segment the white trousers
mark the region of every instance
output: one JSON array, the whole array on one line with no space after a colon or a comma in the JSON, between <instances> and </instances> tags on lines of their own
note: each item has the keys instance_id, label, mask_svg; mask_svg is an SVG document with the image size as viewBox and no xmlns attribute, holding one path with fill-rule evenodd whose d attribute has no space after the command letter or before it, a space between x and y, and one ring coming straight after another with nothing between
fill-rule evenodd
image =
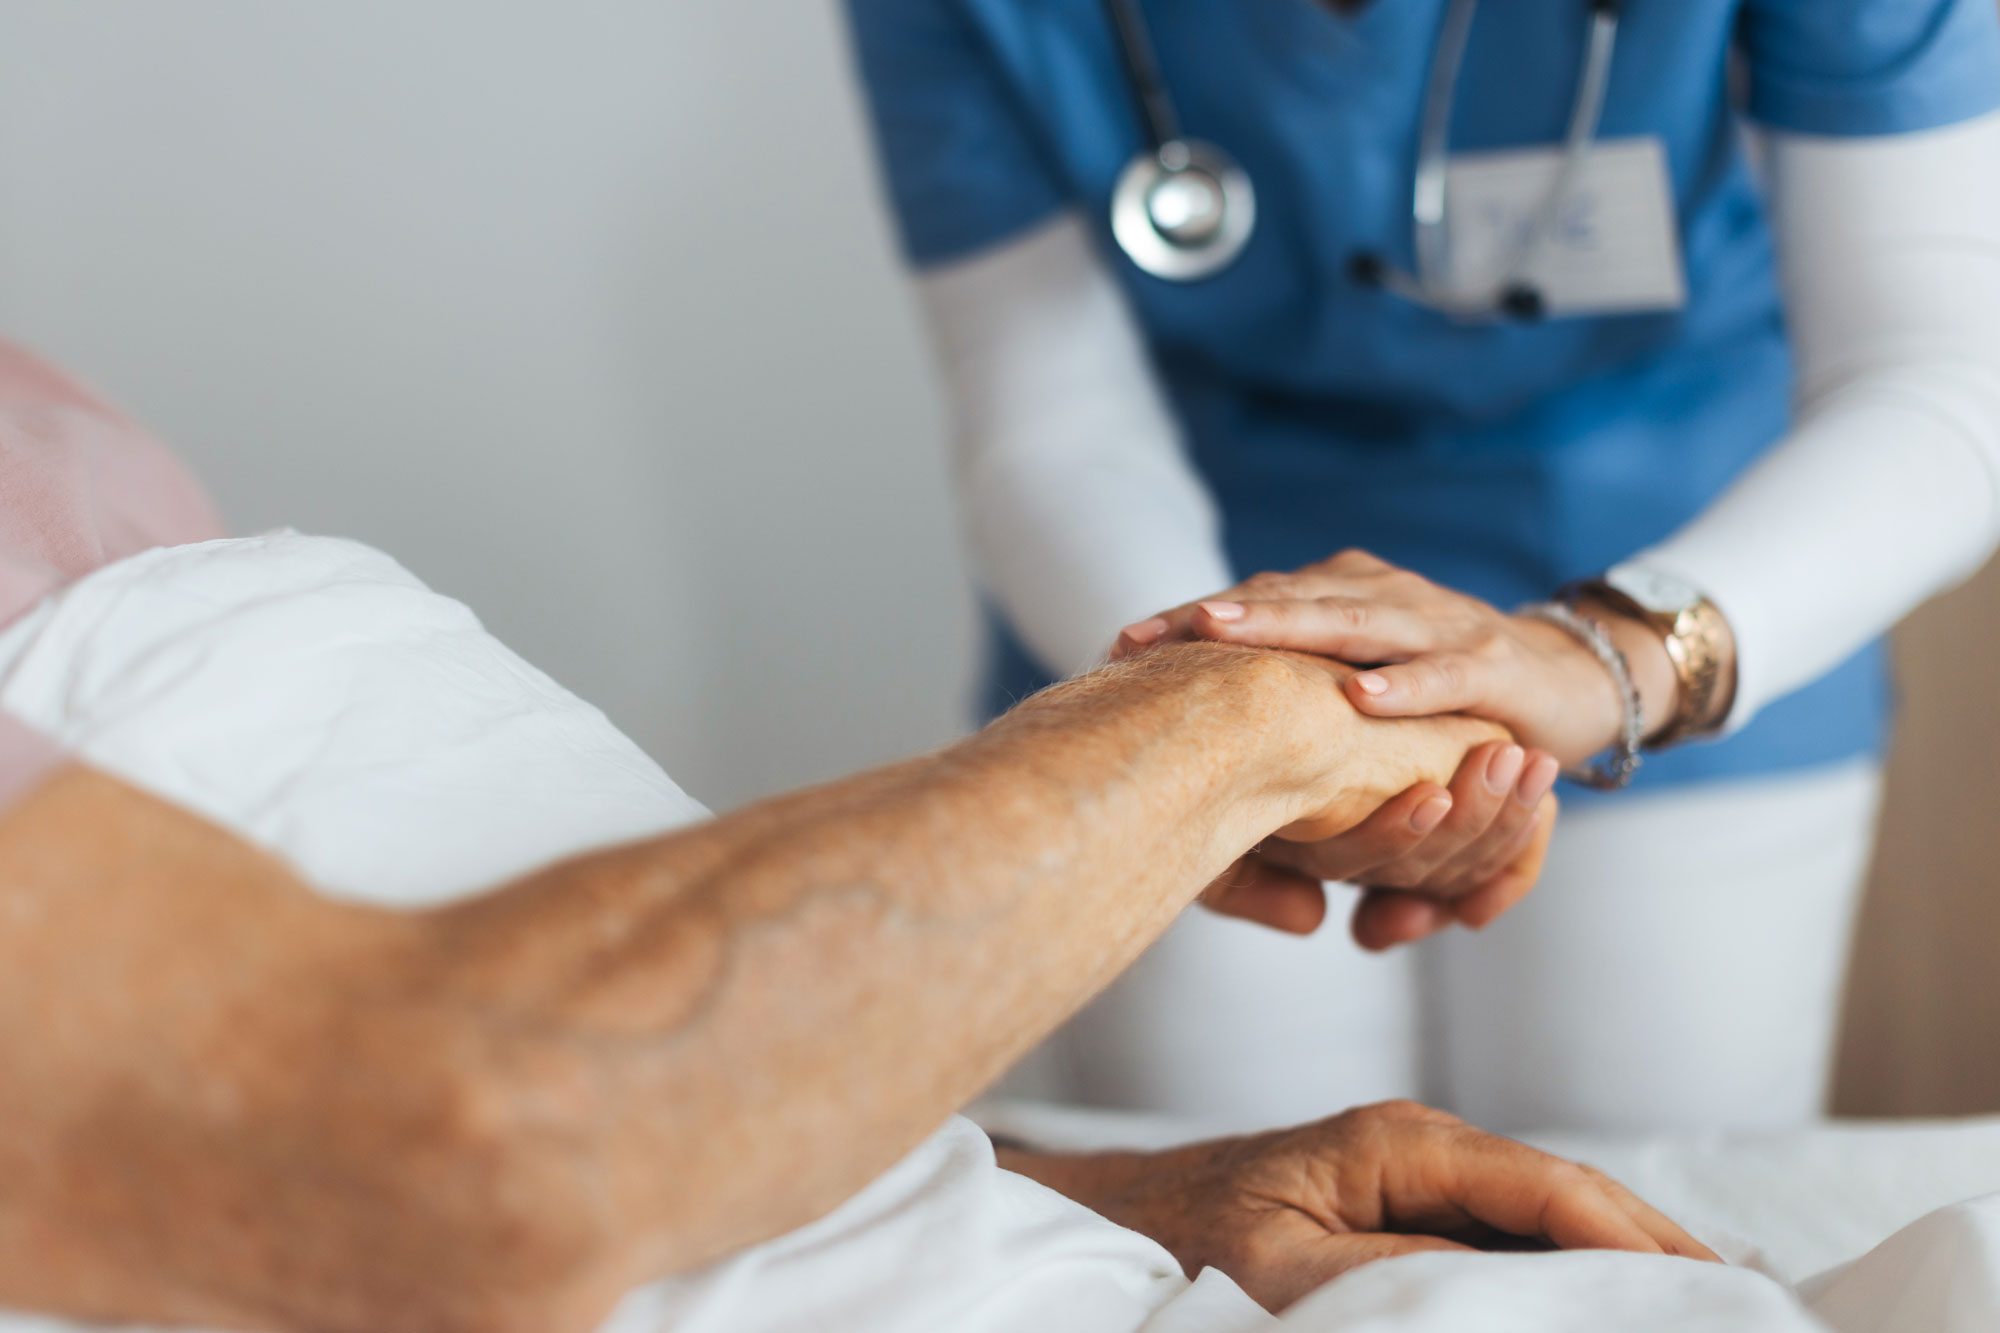
<instances>
[{"instance_id":1,"label":"white trousers","mask_svg":"<svg viewBox=\"0 0 2000 1333\"><path fill-rule=\"evenodd\" d=\"M1335 887L1335 915L1317 936L1300 940L1194 910L1008 1081L1007 1092L1192 1117L1219 1127L1257 1128L1315 1118L1355 1103L1415 1095L1498 1132L1556 1129L1783 1128L1819 1118L1834 1054L1842 980L1870 854L1882 783L1872 760L1826 770L1630 795L1564 813L1542 882L1524 904L1480 934L1459 930L1381 957L1363 954L1341 928L1348 890Z\"/></svg>"}]
</instances>

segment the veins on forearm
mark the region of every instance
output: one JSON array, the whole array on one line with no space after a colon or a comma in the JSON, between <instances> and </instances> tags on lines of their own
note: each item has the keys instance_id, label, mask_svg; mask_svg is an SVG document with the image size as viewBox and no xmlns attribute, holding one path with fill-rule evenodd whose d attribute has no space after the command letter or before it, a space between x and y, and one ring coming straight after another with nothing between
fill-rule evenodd
<instances>
[{"instance_id":1,"label":"veins on forearm","mask_svg":"<svg viewBox=\"0 0 2000 1333\"><path fill-rule=\"evenodd\" d=\"M602 854L547 873L522 901L473 905L467 912L474 940L457 939L453 951L471 960L477 1006L494 1024L599 1050L659 1051L679 1043L752 1032L769 1041L798 1025L896 1004L913 1005L962 986L966 969L996 962L991 949L1026 944L1039 927L1028 921L1016 940L991 928L1066 877L1115 875L1122 859L1131 875L1172 876L1174 866L1214 856L1216 848L1191 845L1188 812L1212 797L1219 757L1189 736L1184 711L1210 697L1147 688L1147 677L1171 677L1168 664L1141 662L1043 694L1001 725L939 755L746 811L672 841ZM1127 952L1146 922L1111 919L1096 941L1047 938L1037 942L1110 956ZM905 1030L921 1026L921 1015L904 1014ZM995 991L1014 968L996 967ZM1187 897L1201 886L1190 866Z\"/></svg>"}]
</instances>

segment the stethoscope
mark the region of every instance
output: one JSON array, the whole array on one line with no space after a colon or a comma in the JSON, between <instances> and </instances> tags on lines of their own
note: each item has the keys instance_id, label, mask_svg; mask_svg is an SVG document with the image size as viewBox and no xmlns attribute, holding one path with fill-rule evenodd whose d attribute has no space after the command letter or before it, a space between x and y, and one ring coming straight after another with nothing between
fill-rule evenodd
<instances>
[{"instance_id":1,"label":"stethoscope","mask_svg":"<svg viewBox=\"0 0 2000 1333\"><path fill-rule=\"evenodd\" d=\"M1377 251L1357 251L1348 264L1351 279L1460 319L1538 319L1547 309L1542 292L1525 276L1555 227L1589 155L1603 109L1617 36L1621 0L1587 0L1588 26L1585 58L1565 135L1561 165L1495 280L1481 293L1446 288L1449 134L1455 95L1479 0L1450 0L1424 97L1411 207L1417 272L1402 272ZM1109 210L1113 236L1122 251L1141 270L1164 281L1191 282L1215 275L1238 259L1256 228L1256 192L1248 175L1226 150L1183 134L1175 102L1165 85L1139 0L1104 0L1147 142L1120 173Z\"/></svg>"}]
</instances>

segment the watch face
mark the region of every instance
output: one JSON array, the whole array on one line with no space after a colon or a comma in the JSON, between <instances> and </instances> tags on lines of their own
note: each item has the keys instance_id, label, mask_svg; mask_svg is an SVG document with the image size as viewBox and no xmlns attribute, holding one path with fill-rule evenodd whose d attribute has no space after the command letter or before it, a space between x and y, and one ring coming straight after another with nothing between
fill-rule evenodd
<instances>
[{"instance_id":1,"label":"watch face","mask_svg":"<svg viewBox=\"0 0 2000 1333\"><path fill-rule=\"evenodd\" d=\"M1637 566L1619 566L1606 573L1605 581L1612 587L1630 597L1649 611L1660 614L1677 614L1695 607L1701 600L1700 592L1681 579Z\"/></svg>"}]
</instances>

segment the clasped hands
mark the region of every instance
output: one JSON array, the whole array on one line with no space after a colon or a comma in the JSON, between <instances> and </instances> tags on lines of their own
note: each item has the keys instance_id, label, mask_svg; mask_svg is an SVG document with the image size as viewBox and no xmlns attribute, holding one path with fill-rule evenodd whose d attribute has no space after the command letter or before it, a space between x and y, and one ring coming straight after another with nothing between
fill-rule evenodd
<instances>
[{"instance_id":1,"label":"clasped hands","mask_svg":"<svg viewBox=\"0 0 2000 1333\"><path fill-rule=\"evenodd\" d=\"M1363 666L1344 681L1344 693L1360 713L1379 718L1465 713L1501 724L1517 739L1480 744L1468 753L1449 785L1419 782L1342 835L1316 842L1271 838L1213 885L1202 899L1211 909L1298 934L1319 927L1326 911L1320 880L1347 880L1363 888L1350 928L1362 947L1380 950L1424 938L1455 922L1477 929L1492 922L1524 898L1539 877L1557 812L1553 788L1560 771L1611 743L1621 723L1621 702L1610 676L1589 650L1556 625L1512 615L1359 551L1348 551L1289 573L1263 573L1212 597L1180 606L1122 630L1111 652L1113 661L1173 640L1204 639L1313 654Z\"/></svg>"}]
</instances>

